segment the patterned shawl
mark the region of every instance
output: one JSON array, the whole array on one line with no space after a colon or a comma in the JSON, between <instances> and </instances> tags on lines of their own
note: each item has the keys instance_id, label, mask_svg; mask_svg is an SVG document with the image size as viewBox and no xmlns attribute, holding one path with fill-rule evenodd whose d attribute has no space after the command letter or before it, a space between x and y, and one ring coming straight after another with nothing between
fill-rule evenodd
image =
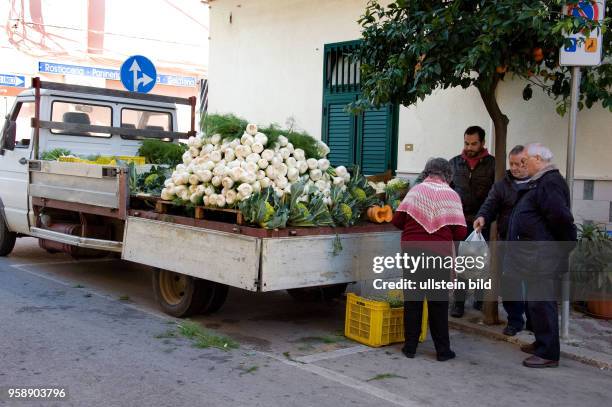
<instances>
[{"instance_id":1,"label":"patterned shawl","mask_svg":"<svg viewBox=\"0 0 612 407\"><path fill-rule=\"evenodd\" d=\"M411 188L396 211L406 212L430 234L434 233L441 228L448 225L455 225L466 226L465 218L463 212L461 200L458 194L445 182L435 177L427 177L422 183Z\"/></svg>"}]
</instances>

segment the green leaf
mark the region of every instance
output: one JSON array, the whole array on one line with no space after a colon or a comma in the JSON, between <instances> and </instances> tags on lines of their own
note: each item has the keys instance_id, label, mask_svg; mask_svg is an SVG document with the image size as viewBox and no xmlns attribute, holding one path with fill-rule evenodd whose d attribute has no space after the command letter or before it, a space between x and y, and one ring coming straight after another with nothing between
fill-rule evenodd
<instances>
[{"instance_id":1,"label":"green leaf","mask_svg":"<svg viewBox=\"0 0 612 407\"><path fill-rule=\"evenodd\" d=\"M144 157L148 163L155 164L165 164L173 167L181 163L182 163L182 156L187 149L187 145L183 143L176 143L150 139L142 140L141 146L138 151L138 155Z\"/></svg>"},{"instance_id":2,"label":"green leaf","mask_svg":"<svg viewBox=\"0 0 612 407\"><path fill-rule=\"evenodd\" d=\"M368 1L362 21L362 44L355 55L361 60L361 97L351 107L366 106L361 102L373 102L376 106L394 102L409 106L429 97L434 89L445 89L460 86L464 88L477 84L492 83L491 72L504 63L517 78L529 79L525 73L531 70L537 74L534 66L546 67L541 73L543 91L557 101L569 99L569 83L558 80L558 76L567 76L568 68L557 66L559 50L564 44L563 34L588 29L603 28L603 55L610 55L612 43L609 17L601 23L586 23L579 18L561 15L562 1L532 2L514 0L426 2L417 0L396 0L383 5L375 1ZM612 81L612 66L607 64L587 69L596 75L584 76L582 87L587 107L601 103L605 108L612 109L611 85ZM537 63L533 59L533 50L537 47L543 49L544 61ZM611 15L611 2L607 2L605 15Z\"/></svg>"}]
</instances>

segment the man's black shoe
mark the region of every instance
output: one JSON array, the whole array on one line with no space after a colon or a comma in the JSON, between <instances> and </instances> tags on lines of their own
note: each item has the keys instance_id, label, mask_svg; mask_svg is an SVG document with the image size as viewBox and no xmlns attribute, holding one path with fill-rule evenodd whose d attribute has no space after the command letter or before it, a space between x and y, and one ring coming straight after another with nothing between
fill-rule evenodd
<instances>
[{"instance_id":1,"label":"man's black shoe","mask_svg":"<svg viewBox=\"0 0 612 407\"><path fill-rule=\"evenodd\" d=\"M455 318L459 318L463 317L464 313L464 303L460 302L459 302L454 303L454 304L450 315Z\"/></svg>"}]
</instances>

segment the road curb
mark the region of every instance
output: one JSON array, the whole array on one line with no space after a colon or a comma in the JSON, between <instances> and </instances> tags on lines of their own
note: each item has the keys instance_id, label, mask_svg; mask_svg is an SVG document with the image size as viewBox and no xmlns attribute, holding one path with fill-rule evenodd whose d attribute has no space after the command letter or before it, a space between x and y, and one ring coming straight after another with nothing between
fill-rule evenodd
<instances>
[{"instance_id":1,"label":"road curb","mask_svg":"<svg viewBox=\"0 0 612 407\"><path fill-rule=\"evenodd\" d=\"M498 325L489 326L485 325L481 322L472 321L477 318L458 319L449 317L449 327L455 329L465 332L476 334L493 339L519 345L525 345L531 343L532 338L523 333L513 337L506 336L502 333ZM561 357L570 359L604 370L612 370L612 356L602 353L561 343Z\"/></svg>"}]
</instances>

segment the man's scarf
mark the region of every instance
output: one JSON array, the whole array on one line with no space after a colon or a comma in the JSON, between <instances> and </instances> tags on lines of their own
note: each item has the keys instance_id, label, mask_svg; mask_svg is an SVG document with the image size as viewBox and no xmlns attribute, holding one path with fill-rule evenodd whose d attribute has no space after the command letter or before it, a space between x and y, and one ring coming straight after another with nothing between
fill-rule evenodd
<instances>
[{"instance_id":1,"label":"man's scarf","mask_svg":"<svg viewBox=\"0 0 612 407\"><path fill-rule=\"evenodd\" d=\"M475 170L474 169L480 161L482 159L490 155L487 149L483 148L476 157L469 157L465 149L462 153L462 158L466 161L470 169L471 170Z\"/></svg>"},{"instance_id":2,"label":"man's scarf","mask_svg":"<svg viewBox=\"0 0 612 407\"><path fill-rule=\"evenodd\" d=\"M422 183L411 188L396 211L406 212L409 215L425 229L428 233L432 234L444 226L453 225L466 226L465 218L463 212L461 200L458 194L443 181L434 177L427 177Z\"/></svg>"}]
</instances>

